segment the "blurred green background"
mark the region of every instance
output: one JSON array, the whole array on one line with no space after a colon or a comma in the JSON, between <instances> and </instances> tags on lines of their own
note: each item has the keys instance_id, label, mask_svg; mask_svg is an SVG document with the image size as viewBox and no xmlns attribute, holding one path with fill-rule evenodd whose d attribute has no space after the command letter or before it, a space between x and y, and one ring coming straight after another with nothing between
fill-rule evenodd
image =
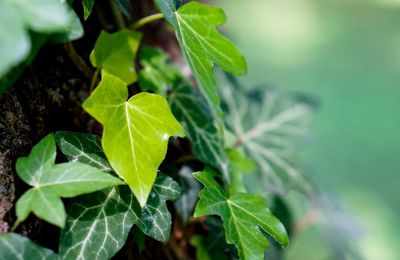
<instances>
[{"instance_id":1,"label":"blurred green background","mask_svg":"<svg viewBox=\"0 0 400 260\"><path fill-rule=\"evenodd\" d=\"M331 192L353 213L357 214L366 230L366 234L356 245L366 259L400 259L400 81L400 1L390 0L252 0L235 0L225 1L219 0L214 3L223 6L228 16L228 21L224 29L245 54L249 64L249 74L241 80L248 85L270 84L284 89L297 91L314 96L319 102L319 107L316 113L313 129L315 136L304 152L304 160L314 180L325 189ZM311 228L295 239L287 251L287 259L330 259L318 232Z\"/></svg>"}]
</instances>

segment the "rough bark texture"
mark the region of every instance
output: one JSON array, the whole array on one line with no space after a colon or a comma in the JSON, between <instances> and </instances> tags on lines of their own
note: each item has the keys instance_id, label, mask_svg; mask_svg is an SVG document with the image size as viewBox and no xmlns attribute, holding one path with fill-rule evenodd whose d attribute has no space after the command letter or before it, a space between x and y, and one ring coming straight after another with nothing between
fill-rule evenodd
<instances>
[{"instance_id":1,"label":"rough bark texture","mask_svg":"<svg viewBox=\"0 0 400 260\"><path fill-rule=\"evenodd\" d=\"M17 200L28 187L16 175L14 166L17 158L28 154L33 145L50 132L65 130L100 133L102 128L82 110L81 105L88 96L90 81L75 65L71 56L71 50L62 45L46 45L41 50L32 65L25 70L23 74L18 80L0 99L0 232L7 232L15 221L14 204ZM88 57L101 28L111 32L115 30L114 19L110 13L107 1L96 1L92 15L87 22L83 22L85 29L85 36L81 39L72 43L77 53L89 64ZM58 233L58 229L31 216L28 220L22 223L16 231L27 235L34 241L56 250ZM179 57L175 40L171 31L161 22L155 22L141 29L144 33L143 43L161 47L170 53L173 58ZM132 21L137 20L142 17L156 12L152 2L136 0L131 2L132 8ZM77 13L82 17L80 1L75 1ZM127 24L131 22L129 18L125 17Z\"/></svg>"}]
</instances>

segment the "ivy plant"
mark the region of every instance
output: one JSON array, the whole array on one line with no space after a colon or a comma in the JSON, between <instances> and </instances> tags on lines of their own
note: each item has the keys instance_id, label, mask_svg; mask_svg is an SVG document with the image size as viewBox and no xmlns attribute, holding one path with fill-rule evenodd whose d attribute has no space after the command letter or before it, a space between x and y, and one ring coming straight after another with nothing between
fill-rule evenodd
<instances>
[{"instance_id":1,"label":"ivy plant","mask_svg":"<svg viewBox=\"0 0 400 260\"><path fill-rule=\"evenodd\" d=\"M157 241L169 258L230 259L264 259L265 251L274 246L287 247L289 243L290 225L279 218L283 212L273 210L272 197L283 201L287 191L294 188L309 197L313 189L296 157L298 140L308 136L308 124L312 109L309 102L266 88L250 91L240 85L235 77L246 74L247 64L242 52L217 29L227 21L223 9L194 1L155 0L153 10L157 9L162 13L151 13L127 26L132 18L128 1L111 1L110 13L115 19L114 29L102 28L93 44L89 58L83 59L94 67L87 98L82 104L82 109L94 119L101 134L62 131L48 134L33 147L29 155L18 159L15 166L17 174L21 180L31 186L16 202L16 220L12 232L0 235L0 259L110 259L132 240L140 250ZM26 58L30 50L29 34L34 31L65 42L80 37L83 31L79 21L70 18L78 16L70 5L72 1L46 0L7 0L0 2L0 19L10 20L11 28L0 22L1 43L0 78ZM51 250L36 244L19 233L30 213L61 229L58 247ZM148 23L165 18L164 26L175 32L176 42L184 59L176 59L160 48L141 43L152 30L142 30ZM83 20L105 19L90 13L96 8L101 8L100 1L83 0ZM216 65L226 74L220 77L215 76ZM56 144L61 152L57 154Z\"/></svg>"}]
</instances>

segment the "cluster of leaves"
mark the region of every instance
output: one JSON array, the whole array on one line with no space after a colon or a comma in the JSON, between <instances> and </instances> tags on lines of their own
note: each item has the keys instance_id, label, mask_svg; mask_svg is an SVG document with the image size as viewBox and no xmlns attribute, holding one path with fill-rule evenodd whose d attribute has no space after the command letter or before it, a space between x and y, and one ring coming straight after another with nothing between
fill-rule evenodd
<instances>
[{"instance_id":1,"label":"cluster of leaves","mask_svg":"<svg viewBox=\"0 0 400 260\"><path fill-rule=\"evenodd\" d=\"M142 36L140 32L126 28L113 33L101 32L90 56L90 63L102 74L100 83L83 104L83 109L103 126L103 137L73 132L59 132L47 136L36 145L28 156L17 161L16 170L21 179L32 186L16 203L17 225L33 213L38 217L61 228L58 254L34 244L17 233L0 234L0 252L2 258L26 257L76 259L109 259L121 249L134 226L134 237L145 235L164 243L169 240L172 222L167 200L176 200L173 206L185 224L193 213L194 218L206 216L209 221L217 221L213 216L219 216L224 230L215 228L225 240L216 242L235 246L233 253L244 259L263 259L271 237L282 246L288 246L288 235L283 224L271 213L266 200L266 194L282 195L293 186L306 194L311 188L296 161L296 146L293 141L307 133L307 122L312 108L305 100L283 97L275 90L244 91L232 77L217 89L213 65L232 75L244 75L247 70L246 61L239 49L218 32L216 27L223 24L226 18L222 9L195 2L183 3L173 0L154 0L157 6L175 33L183 55L193 74L193 80L184 76L179 69L170 63L168 55L159 49L140 45ZM0 25L9 40L1 50L0 77L27 57L30 48L28 34L33 32L59 32L45 37L71 40L80 36L75 14L67 4L58 0L16 1L7 0L0 3L0 18L4 17L3 13L15 20L16 29ZM193 234L191 243L197 250L196 255L201 259L227 258L228 254L206 246L215 234ZM180 144L185 136L190 142L192 150L164 168L176 174L161 173L159 169L169 147ZM204 170L191 174L193 164L185 163L185 156L204 165ZM83 4L85 20L90 16L94 0L84 0ZM56 143L69 162L56 164ZM141 92L129 97L128 86L137 83ZM134 63L137 56L142 67L137 74ZM61 198L72 198L65 209ZM125 1L117 1L118 5L124 13ZM50 15L40 15L40 10L48 10ZM10 47L21 50L9 52ZM24 11L25 15L15 14ZM176 172L183 165L180 173Z\"/></svg>"}]
</instances>

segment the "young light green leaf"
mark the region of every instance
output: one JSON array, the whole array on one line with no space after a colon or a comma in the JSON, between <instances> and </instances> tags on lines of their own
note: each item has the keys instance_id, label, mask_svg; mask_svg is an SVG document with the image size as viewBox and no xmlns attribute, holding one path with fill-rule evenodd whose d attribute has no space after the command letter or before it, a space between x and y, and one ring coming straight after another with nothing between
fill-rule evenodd
<instances>
[{"instance_id":1,"label":"young light green leaf","mask_svg":"<svg viewBox=\"0 0 400 260\"><path fill-rule=\"evenodd\" d=\"M194 173L194 177L204 185L204 189L199 194L200 199L196 207L194 215L197 217L208 215L219 215L223 220L226 238L228 244L234 244L238 248L240 259L264 259L264 249L268 246L268 242L261 229L271 235L276 241L285 246L288 244L288 238L284 226L272 214L267 207L265 199L261 196L254 195L246 193L238 193L228 196L215 179L216 173L209 169L205 171Z\"/></svg>"},{"instance_id":2,"label":"young light green leaf","mask_svg":"<svg viewBox=\"0 0 400 260\"><path fill-rule=\"evenodd\" d=\"M27 238L21 235L14 233L5 233L0 235L0 260L25 259L36 259L47 260L60 259L54 252L50 250L35 244Z\"/></svg>"},{"instance_id":3,"label":"young light green leaf","mask_svg":"<svg viewBox=\"0 0 400 260\"><path fill-rule=\"evenodd\" d=\"M172 93L169 97L169 101L172 112L181 123L184 128L187 135L192 142L194 154L202 161L218 169L227 176L228 165L227 158L224 148L223 138L207 102L201 94L194 87L184 80L180 80L175 82Z\"/></svg>"},{"instance_id":4,"label":"young light green leaf","mask_svg":"<svg viewBox=\"0 0 400 260\"><path fill-rule=\"evenodd\" d=\"M66 4L59 0L2 0L0 3L0 38L2 39L0 43L0 78L2 76L28 56L31 48L31 42L29 37L28 30L32 30L36 32L51 33L65 31L70 23L70 17L68 13Z\"/></svg>"},{"instance_id":5,"label":"young light green leaf","mask_svg":"<svg viewBox=\"0 0 400 260\"><path fill-rule=\"evenodd\" d=\"M213 65L215 64L225 71L237 75L244 75L247 71L247 65L244 57L238 48L231 43L227 38L218 33L215 27L225 23L226 17L222 9L205 5L195 2L190 2L182 6L177 10L174 9L173 1L157 1L162 12L163 11L168 20L175 29L177 37L183 53L190 66L202 92L203 92L212 106L213 111L217 116L218 110L219 98L215 86L215 80L213 74Z\"/></svg>"},{"instance_id":6,"label":"young light green leaf","mask_svg":"<svg viewBox=\"0 0 400 260\"><path fill-rule=\"evenodd\" d=\"M143 210L127 186L121 186L82 196L73 200L70 205L67 211L68 215L66 228L62 231L60 241L60 253L64 259L109 259L123 246L128 235L133 225L136 224L142 232L151 237L162 242L168 241L171 228L171 216L166 205L166 200L170 200L174 199L179 195L180 189L178 185L170 177L160 174L157 178L148 202Z\"/></svg>"},{"instance_id":7,"label":"young light green leaf","mask_svg":"<svg viewBox=\"0 0 400 260\"><path fill-rule=\"evenodd\" d=\"M284 194L293 187L304 192L310 191L311 187L302 170L301 165L297 160L298 144L309 136L309 126L312 113L312 106L306 100L290 96L271 88L257 89L250 91L245 91L234 84L222 84L221 95L225 117L224 117L228 130L232 132L235 137L232 146L244 149L248 156L254 160L258 166L259 170L262 174L258 183L262 183L264 190L279 194Z\"/></svg>"},{"instance_id":8,"label":"young light green leaf","mask_svg":"<svg viewBox=\"0 0 400 260\"><path fill-rule=\"evenodd\" d=\"M90 15L91 14L94 3L94 0L83 0L82 4L83 4L84 15L84 19L87 20Z\"/></svg>"},{"instance_id":9,"label":"young light green leaf","mask_svg":"<svg viewBox=\"0 0 400 260\"><path fill-rule=\"evenodd\" d=\"M103 150L101 146L101 138L95 135L82 133L70 132L56 132L55 136L57 144L61 150L66 156L69 161L77 161L96 167L105 172L110 172L112 169L104 155Z\"/></svg>"},{"instance_id":10,"label":"young light green leaf","mask_svg":"<svg viewBox=\"0 0 400 260\"><path fill-rule=\"evenodd\" d=\"M102 31L96 42L95 46L90 56L90 60L93 66L100 69L121 79L127 84L131 84L137 80L137 76L134 67L134 61L141 38L141 34L127 29L124 29L117 32L110 34L104 31Z\"/></svg>"},{"instance_id":11,"label":"young light green leaf","mask_svg":"<svg viewBox=\"0 0 400 260\"><path fill-rule=\"evenodd\" d=\"M127 101L128 95L127 85L122 81L115 77L103 72L103 78L100 84L88 99L83 104L84 109L104 126L102 145L109 162L118 175L126 181L135 195L142 207L145 205L156 177L158 168L166 154L169 136L184 136L183 129L170 111L167 101L162 97L158 95L143 92L134 96Z\"/></svg>"},{"instance_id":12,"label":"young light green leaf","mask_svg":"<svg viewBox=\"0 0 400 260\"><path fill-rule=\"evenodd\" d=\"M18 159L16 165L16 170L19 176L27 183L33 187L22 195L16 205L16 213L18 217L18 222L24 221L31 212L48 222L63 228L65 224L65 220L66 216L63 204L60 197L73 197L82 194L91 192L113 186L123 184L123 182L117 178L105 174L96 168L77 162L55 164L56 150L54 135L50 134L40 141L32 150L28 157L23 157Z\"/></svg>"}]
</instances>

